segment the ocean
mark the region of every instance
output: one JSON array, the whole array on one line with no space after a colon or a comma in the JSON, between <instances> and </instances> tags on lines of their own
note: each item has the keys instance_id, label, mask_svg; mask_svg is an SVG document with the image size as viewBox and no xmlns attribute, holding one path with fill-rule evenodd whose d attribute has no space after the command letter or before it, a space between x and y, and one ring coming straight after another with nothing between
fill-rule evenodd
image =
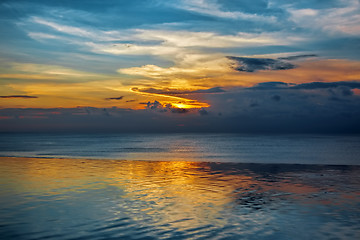
<instances>
[{"instance_id":1,"label":"ocean","mask_svg":"<svg viewBox=\"0 0 360 240\"><path fill-rule=\"evenodd\" d=\"M0 139L0 156L13 157L58 158L105 159L127 160L182 161L219 162L265 163L316 164L355 165L360 165L360 136L318 135L249 135L227 134L1 134Z\"/></svg>"},{"instance_id":2,"label":"ocean","mask_svg":"<svg viewBox=\"0 0 360 240\"><path fill-rule=\"evenodd\" d=\"M1 134L0 142L0 239L77 239L230 239L357 239L360 233L360 136L304 135L245 135L223 134L8 134Z\"/></svg>"}]
</instances>

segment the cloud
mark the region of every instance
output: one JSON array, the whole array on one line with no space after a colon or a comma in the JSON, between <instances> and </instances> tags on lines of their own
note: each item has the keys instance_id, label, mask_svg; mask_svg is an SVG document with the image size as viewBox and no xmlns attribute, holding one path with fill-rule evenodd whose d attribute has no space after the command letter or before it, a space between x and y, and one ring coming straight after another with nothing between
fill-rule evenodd
<instances>
[{"instance_id":1,"label":"cloud","mask_svg":"<svg viewBox=\"0 0 360 240\"><path fill-rule=\"evenodd\" d=\"M284 82L261 82L263 83L259 83L254 86L249 88L250 89L262 89L266 90L271 89L275 89L288 88L289 84Z\"/></svg>"},{"instance_id":2,"label":"cloud","mask_svg":"<svg viewBox=\"0 0 360 240\"><path fill-rule=\"evenodd\" d=\"M283 38L281 33L260 33L238 32L234 34L223 34L215 32L205 31L171 30L137 29L126 32L128 40L116 40L109 42L105 41L94 41L94 39L90 39L80 43L90 48L92 52L119 55L150 55L165 58L177 62L188 56L196 56L200 54L210 56L220 51L220 49L253 47L260 46L283 45L288 45L295 40L291 37ZM156 66L152 64L147 64L151 67ZM117 33L116 35L121 35L121 33Z\"/></svg>"},{"instance_id":3,"label":"cloud","mask_svg":"<svg viewBox=\"0 0 360 240\"><path fill-rule=\"evenodd\" d=\"M275 22L277 17L273 16L264 16L260 14L254 14L237 11L229 11L223 10L221 5L217 1L211 0L182 0L177 2L172 6L196 13L210 16L219 18L232 19L238 19L251 21L270 22Z\"/></svg>"},{"instance_id":4,"label":"cloud","mask_svg":"<svg viewBox=\"0 0 360 240\"><path fill-rule=\"evenodd\" d=\"M104 99L108 100L121 100L125 97L123 96L118 97L106 98Z\"/></svg>"},{"instance_id":5,"label":"cloud","mask_svg":"<svg viewBox=\"0 0 360 240\"><path fill-rule=\"evenodd\" d=\"M227 58L231 60L233 60L234 64L232 66L233 69L237 71L244 72L255 72L261 70L283 70L295 68L295 65L292 64L287 62L275 59L265 58L256 58L240 57L228 56Z\"/></svg>"},{"instance_id":6,"label":"cloud","mask_svg":"<svg viewBox=\"0 0 360 240\"><path fill-rule=\"evenodd\" d=\"M88 72L81 71L57 65L43 64L28 63L18 62L9 62L9 68L7 69L8 73L0 74L0 79L20 79L45 80L49 80L61 82L68 81L70 82L75 81L85 81L103 79L105 75Z\"/></svg>"},{"instance_id":7,"label":"cloud","mask_svg":"<svg viewBox=\"0 0 360 240\"><path fill-rule=\"evenodd\" d=\"M281 100L281 97L279 95L275 95L271 97L271 99L277 102Z\"/></svg>"},{"instance_id":8,"label":"cloud","mask_svg":"<svg viewBox=\"0 0 360 240\"><path fill-rule=\"evenodd\" d=\"M203 116L208 115L208 111L205 110L207 109L202 108L198 110L199 114Z\"/></svg>"},{"instance_id":9,"label":"cloud","mask_svg":"<svg viewBox=\"0 0 360 240\"><path fill-rule=\"evenodd\" d=\"M113 29L107 31L98 29L80 22L70 23L66 23L60 18L37 16L32 16L20 24L31 38L41 41L49 41L58 40L62 43L69 43L76 46L82 51L86 49L91 52L115 55L131 55L140 56L145 55L160 56L168 58L176 59L186 54L195 54L208 52L204 49L231 48L255 46L288 45L295 40L287 35L287 38L279 36L283 33L260 32L262 33L242 31L237 31L232 34L222 34L218 31L207 31L201 30L190 31L186 29L169 29L145 28ZM254 18L262 18L262 16L255 14L248 14Z\"/></svg>"},{"instance_id":10,"label":"cloud","mask_svg":"<svg viewBox=\"0 0 360 240\"><path fill-rule=\"evenodd\" d=\"M78 131L87 132L95 131L100 132L221 132L246 133L360 133L360 96L350 90L360 88L360 82L342 82L324 83L314 82L306 84L290 84L282 82L270 82L268 83L261 83L251 88L228 88L220 94L202 94L203 100L211 103L211 107L194 109L179 108L174 105L158 100L149 101L145 103L145 109L134 110L111 107L106 108L84 107L73 108L35 109L0 109L0 131L67 131L74 132Z\"/></svg>"},{"instance_id":11,"label":"cloud","mask_svg":"<svg viewBox=\"0 0 360 240\"><path fill-rule=\"evenodd\" d=\"M176 113L187 113L190 111L189 109L181 108L176 107L169 103L163 104L156 100L154 102L150 102L150 101L146 104L146 108L152 110L154 110L158 112L163 112L163 113L167 112Z\"/></svg>"},{"instance_id":12,"label":"cloud","mask_svg":"<svg viewBox=\"0 0 360 240\"><path fill-rule=\"evenodd\" d=\"M359 2L355 0L295 2L280 0L264 1L198 0L156 1L122 1L111 4L91 0L90 6L71 1L62 6L50 1L41 1L35 4L22 1L8 1L12 8L2 8L6 22L3 26L5 34L0 40L3 53L0 61L1 95L22 94L41 96L40 101L5 101L9 107L97 106L118 106L140 108L139 102L152 102L156 99L163 104L169 102L183 106L193 100L200 101L220 97L230 96L229 89L258 85L244 91L263 89L263 93L256 93L244 102L247 108L254 103L259 104L250 110L260 109L267 104L257 99L257 94L266 94L265 90L274 91L265 97L269 104L281 105L289 99L283 95L288 90L298 94L297 89L328 96L317 100L326 102L329 98L352 99L358 97L358 92L351 85L300 85L306 82L329 82L359 80L359 62L346 60L348 51L358 59L357 53L359 29ZM129 87L138 87L138 92L130 92ZM191 99L178 99L183 95L189 94ZM139 99L136 103L126 103L128 99ZM210 116L215 116L210 108L205 108ZM315 51L323 57L315 59ZM272 96L279 96L282 100L276 101ZM195 111L198 116L198 109L205 105L198 105ZM332 51L338 51L335 60ZM303 96L311 99L311 93ZM153 94L163 94L168 96L159 96ZM127 96L121 100L118 96ZM215 109L218 103L212 103ZM272 71L285 69L289 71Z\"/></svg>"},{"instance_id":13,"label":"cloud","mask_svg":"<svg viewBox=\"0 0 360 240\"><path fill-rule=\"evenodd\" d=\"M309 58L318 57L318 55L314 54L304 54L300 55L297 55L284 57L280 57L277 59L282 60L296 60L305 58Z\"/></svg>"},{"instance_id":14,"label":"cloud","mask_svg":"<svg viewBox=\"0 0 360 240\"><path fill-rule=\"evenodd\" d=\"M149 109L163 109L164 107L161 103L156 100L153 102L148 102L146 107Z\"/></svg>"},{"instance_id":15,"label":"cloud","mask_svg":"<svg viewBox=\"0 0 360 240\"><path fill-rule=\"evenodd\" d=\"M222 34L217 32L205 31L170 30L135 29L132 35L133 39L144 41L157 41L163 46L169 46L186 48L191 47L216 48L245 47L249 46L281 44L289 43L289 41L281 38L277 35L269 33L261 33L239 32L232 34Z\"/></svg>"},{"instance_id":16,"label":"cloud","mask_svg":"<svg viewBox=\"0 0 360 240\"><path fill-rule=\"evenodd\" d=\"M291 87L294 89L319 89L328 88L347 87L353 89L360 89L360 82L352 81L351 82L347 81L341 81L337 82L315 82L299 84Z\"/></svg>"},{"instance_id":17,"label":"cloud","mask_svg":"<svg viewBox=\"0 0 360 240\"><path fill-rule=\"evenodd\" d=\"M265 82L259 83L252 87L251 87L247 89L265 90L278 89L276 90L298 89L310 90L319 89L340 88L344 89L360 89L360 81L339 81L337 82L314 82L298 84L281 82ZM346 90L345 91L344 95L352 95Z\"/></svg>"},{"instance_id":18,"label":"cloud","mask_svg":"<svg viewBox=\"0 0 360 240\"><path fill-rule=\"evenodd\" d=\"M133 110L117 108L96 108L90 107L45 109L25 108L0 109L0 132L120 132L134 132L138 133L151 132L218 132L241 133L360 133L360 97L355 95L348 97L347 101L330 97L331 93L326 91L315 95L314 91L282 90L252 91L248 89L238 89L233 92L228 91L222 94L211 94L206 96L212 99L217 99L217 103L223 105L205 109L189 110L171 108L157 101L148 103L149 108L140 110ZM268 101L275 95L281 96L281 101ZM249 106L252 102L254 107Z\"/></svg>"},{"instance_id":19,"label":"cloud","mask_svg":"<svg viewBox=\"0 0 360 240\"><path fill-rule=\"evenodd\" d=\"M120 35L114 34L114 32L101 31L89 29L83 27L79 27L71 26L55 22L53 19L50 19L34 16L29 19L30 23L31 22L49 27L58 32L80 37L84 38L95 39L99 40L106 41L116 40L116 36L119 41ZM36 37L42 37L47 38L50 36L46 35L42 36L37 33ZM56 38L52 34L52 36L50 39Z\"/></svg>"},{"instance_id":20,"label":"cloud","mask_svg":"<svg viewBox=\"0 0 360 240\"><path fill-rule=\"evenodd\" d=\"M198 90L190 92L192 93L218 93L225 92L225 90L224 90L220 87L214 87L212 88L207 89L203 90Z\"/></svg>"},{"instance_id":21,"label":"cloud","mask_svg":"<svg viewBox=\"0 0 360 240\"><path fill-rule=\"evenodd\" d=\"M125 69L119 69L118 72L121 73L132 75L137 75L146 76L154 78L159 78L166 76L170 76L188 74L192 74L197 72L197 70L195 69L189 69L176 67L164 68L154 65L147 65L140 67L136 67Z\"/></svg>"},{"instance_id":22,"label":"cloud","mask_svg":"<svg viewBox=\"0 0 360 240\"><path fill-rule=\"evenodd\" d=\"M5 96L0 96L0 98L39 98L36 96L22 95L9 95Z\"/></svg>"},{"instance_id":23,"label":"cloud","mask_svg":"<svg viewBox=\"0 0 360 240\"><path fill-rule=\"evenodd\" d=\"M322 9L300 8L288 7L284 8L289 12L290 16L289 19L296 23L300 27L313 30L312 31L322 32L320 34L326 33L330 35L356 35L360 34L360 15L358 14L360 10L360 5L359 1L355 0L342 0L340 6L338 6Z\"/></svg>"},{"instance_id":24,"label":"cloud","mask_svg":"<svg viewBox=\"0 0 360 240\"><path fill-rule=\"evenodd\" d=\"M138 88L132 88L133 92L134 91L145 93L161 94L166 95L178 95L187 94L202 93L204 94L221 93L226 91L221 88L222 87L216 87L212 88L199 90L193 90L195 91L179 89L167 88L163 89L147 88L140 89Z\"/></svg>"},{"instance_id":25,"label":"cloud","mask_svg":"<svg viewBox=\"0 0 360 240\"><path fill-rule=\"evenodd\" d=\"M188 109L182 108L171 108L171 112L174 113L179 113L180 114L187 113L190 111Z\"/></svg>"}]
</instances>

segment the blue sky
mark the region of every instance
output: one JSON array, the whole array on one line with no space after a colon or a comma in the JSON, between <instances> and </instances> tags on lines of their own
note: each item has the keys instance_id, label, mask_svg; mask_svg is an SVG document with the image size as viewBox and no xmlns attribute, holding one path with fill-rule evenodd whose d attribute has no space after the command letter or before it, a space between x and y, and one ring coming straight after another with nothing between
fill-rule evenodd
<instances>
[{"instance_id":1,"label":"blue sky","mask_svg":"<svg viewBox=\"0 0 360 240\"><path fill-rule=\"evenodd\" d=\"M136 112L172 122L169 131L177 126L191 126L188 131L196 129L195 119L213 116L227 122L236 119L260 118L259 123L253 129L270 120L275 124L270 128L276 132L276 125L283 117L280 112L288 116L301 111L308 122L320 122L329 117L335 119L341 115L353 116L333 123L332 128L342 124L351 124L349 132L359 127L353 124L359 117L359 87L348 83L360 81L359 49L360 31L360 2L355 0L272 1L186 0L162 1L158 0L108 1L11 1L1 1L0 8L0 108L3 132L13 123L20 121L13 129L26 125L30 121L19 117L34 112L33 117L41 110L49 123L48 109L63 109L55 117L66 118L77 114L64 114L80 108L113 109ZM294 87L313 82L325 82L341 82L345 83L313 88ZM281 82L285 88L260 89L256 87L267 82ZM209 121L203 131L221 129ZM302 109L312 109L318 114L314 115ZM289 124L297 122L295 117L287 120Z\"/></svg>"}]
</instances>

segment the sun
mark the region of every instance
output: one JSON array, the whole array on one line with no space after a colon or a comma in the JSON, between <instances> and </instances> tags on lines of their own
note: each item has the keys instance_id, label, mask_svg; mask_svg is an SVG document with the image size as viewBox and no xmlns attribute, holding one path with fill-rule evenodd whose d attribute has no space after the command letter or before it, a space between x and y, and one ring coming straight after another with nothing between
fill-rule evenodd
<instances>
[{"instance_id":1,"label":"sun","mask_svg":"<svg viewBox=\"0 0 360 240\"><path fill-rule=\"evenodd\" d=\"M182 103L172 103L172 107L173 106L177 108L198 108L198 106L191 105Z\"/></svg>"},{"instance_id":2,"label":"sun","mask_svg":"<svg viewBox=\"0 0 360 240\"><path fill-rule=\"evenodd\" d=\"M173 107L178 108L189 109L194 108L192 109L196 108L199 108L210 107L210 105L206 103L196 101L192 101L190 102L189 100L189 103L185 102L170 103Z\"/></svg>"}]
</instances>

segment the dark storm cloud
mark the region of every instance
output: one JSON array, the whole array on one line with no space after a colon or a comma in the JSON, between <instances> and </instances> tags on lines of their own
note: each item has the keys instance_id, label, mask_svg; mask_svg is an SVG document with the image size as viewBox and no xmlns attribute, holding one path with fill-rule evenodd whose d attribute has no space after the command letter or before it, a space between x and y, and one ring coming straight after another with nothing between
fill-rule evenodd
<instances>
[{"instance_id":1,"label":"dark storm cloud","mask_svg":"<svg viewBox=\"0 0 360 240\"><path fill-rule=\"evenodd\" d=\"M345 96L349 96L353 95L353 91L349 88L348 87L344 87L340 90L342 91L342 95Z\"/></svg>"},{"instance_id":2,"label":"dark storm cloud","mask_svg":"<svg viewBox=\"0 0 360 240\"><path fill-rule=\"evenodd\" d=\"M22 95L9 95L5 96L0 96L0 98L39 98L36 96Z\"/></svg>"},{"instance_id":3,"label":"dark storm cloud","mask_svg":"<svg viewBox=\"0 0 360 240\"><path fill-rule=\"evenodd\" d=\"M275 95L271 97L272 100L277 101L277 102L281 100L281 97L279 95Z\"/></svg>"},{"instance_id":4,"label":"dark storm cloud","mask_svg":"<svg viewBox=\"0 0 360 240\"><path fill-rule=\"evenodd\" d=\"M258 84L254 86L249 88L250 89L257 89L264 90L275 89L288 88L289 86L289 84L284 82L264 82L262 83L258 83Z\"/></svg>"},{"instance_id":5,"label":"dark storm cloud","mask_svg":"<svg viewBox=\"0 0 360 240\"><path fill-rule=\"evenodd\" d=\"M159 103L156 99L154 102L150 102L150 101L148 102L146 107L149 109L159 109L161 108L162 110L163 106L160 102Z\"/></svg>"},{"instance_id":6,"label":"dark storm cloud","mask_svg":"<svg viewBox=\"0 0 360 240\"><path fill-rule=\"evenodd\" d=\"M358 81L341 81L337 82L314 82L299 84L280 82L265 82L259 83L252 87L246 89L262 90L266 90L277 89L279 90L294 89L312 90L317 89L330 89L337 88L342 90L343 91L343 95L352 95L352 93L351 89L360 89L360 82Z\"/></svg>"},{"instance_id":7,"label":"dark storm cloud","mask_svg":"<svg viewBox=\"0 0 360 240\"><path fill-rule=\"evenodd\" d=\"M33 109L0 109L0 132L41 132L58 131L81 132L220 132L243 133L360 133L360 96L355 94L345 97L335 91L328 91L328 89L315 89L311 91L300 91L296 89L271 89L259 91L248 89L237 89L233 91L228 91L222 94L212 94L206 95L208 102L213 103L211 107L197 110L174 109L170 104L165 106L157 101L147 103L147 108L140 110L121 109L116 107L108 108L81 107L75 108Z\"/></svg>"},{"instance_id":8,"label":"dark storm cloud","mask_svg":"<svg viewBox=\"0 0 360 240\"><path fill-rule=\"evenodd\" d=\"M260 105L256 102L251 103L249 106L252 107L258 107Z\"/></svg>"},{"instance_id":9,"label":"dark storm cloud","mask_svg":"<svg viewBox=\"0 0 360 240\"><path fill-rule=\"evenodd\" d=\"M273 88L262 88L262 90L253 89L249 88L228 90L226 93L219 95L207 95L205 100L209 102L212 106L206 110L210 112L217 110L223 113L222 118L217 120L223 124L222 129L233 128L233 132L245 132L254 133L258 132L291 133L299 132L308 133L360 133L360 96L354 93L351 94L347 88L344 95L344 87L320 88L304 91L304 89L296 89L283 84L286 87L277 87L278 82ZM212 117L215 115L210 115L207 117Z\"/></svg>"},{"instance_id":10,"label":"dark storm cloud","mask_svg":"<svg viewBox=\"0 0 360 240\"><path fill-rule=\"evenodd\" d=\"M125 97L123 96L118 97L106 98L106 100L121 100Z\"/></svg>"},{"instance_id":11,"label":"dark storm cloud","mask_svg":"<svg viewBox=\"0 0 360 240\"><path fill-rule=\"evenodd\" d=\"M288 62L276 59L264 58L253 58L241 57L227 56L228 59L233 60L236 64L232 65L232 68L237 71L246 72L255 72L261 70L281 70L292 69L296 66Z\"/></svg>"},{"instance_id":12,"label":"dark storm cloud","mask_svg":"<svg viewBox=\"0 0 360 240\"><path fill-rule=\"evenodd\" d=\"M179 113L180 114L187 113L190 111L188 109L180 108L172 108L170 109L172 113Z\"/></svg>"},{"instance_id":13,"label":"dark storm cloud","mask_svg":"<svg viewBox=\"0 0 360 240\"><path fill-rule=\"evenodd\" d=\"M321 89L328 88L347 87L353 89L360 89L360 82L354 81L340 81L338 82L315 82L299 84L295 86L291 87L294 89Z\"/></svg>"},{"instance_id":14,"label":"dark storm cloud","mask_svg":"<svg viewBox=\"0 0 360 240\"><path fill-rule=\"evenodd\" d=\"M199 114L203 116L208 115L208 110L207 112L205 108L202 108L198 110Z\"/></svg>"}]
</instances>

